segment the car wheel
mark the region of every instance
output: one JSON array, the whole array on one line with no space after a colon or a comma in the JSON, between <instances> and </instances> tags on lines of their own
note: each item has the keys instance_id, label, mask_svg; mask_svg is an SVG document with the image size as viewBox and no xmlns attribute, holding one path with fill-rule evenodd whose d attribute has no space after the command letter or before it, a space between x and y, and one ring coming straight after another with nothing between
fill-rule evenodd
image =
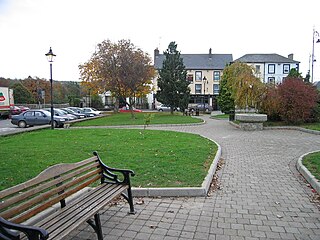
<instances>
[{"instance_id":1,"label":"car wheel","mask_svg":"<svg viewBox=\"0 0 320 240\"><path fill-rule=\"evenodd\" d=\"M159 109L159 112L163 112L163 109Z\"/></svg>"},{"instance_id":2,"label":"car wheel","mask_svg":"<svg viewBox=\"0 0 320 240\"><path fill-rule=\"evenodd\" d=\"M25 121L19 121L18 123L18 127L22 128L26 128L27 125Z\"/></svg>"},{"instance_id":3,"label":"car wheel","mask_svg":"<svg viewBox=\"0 0 320 240\"><path fill-rule=\"evenodd\" d=\"M53 127L56 128L58 126L57 121L53 121ZM51 126L51 121L50 124Z\"/></svg>"}]
</instances>

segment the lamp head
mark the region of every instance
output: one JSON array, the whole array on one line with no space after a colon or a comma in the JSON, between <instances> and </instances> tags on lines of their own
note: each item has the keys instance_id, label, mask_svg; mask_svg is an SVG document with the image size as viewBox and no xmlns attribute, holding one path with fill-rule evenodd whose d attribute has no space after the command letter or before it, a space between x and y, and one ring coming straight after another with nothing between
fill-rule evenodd
<instances>
[{"instance_id":1,"label":"lamp head","mask_svg":"<svg viewBox=\"0 0 320 240\"><path fill-rule=\"evenodd\" d=\"M50 46L49 52L46 54L45 55L47 58L49 62L53 62L54 58L55 57L56 57L55 53L54 55Z\"/></svg>"}]
</instances>

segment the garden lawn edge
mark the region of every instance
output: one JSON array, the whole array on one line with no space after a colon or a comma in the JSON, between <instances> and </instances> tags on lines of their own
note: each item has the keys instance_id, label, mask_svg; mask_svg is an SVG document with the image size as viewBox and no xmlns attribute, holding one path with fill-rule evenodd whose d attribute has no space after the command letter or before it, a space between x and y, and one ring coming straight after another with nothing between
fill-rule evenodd
<instances>
[{"instance_id":1,"label":"garden lawn edge","mask_svg":"<svg viewBox=\"0 0 320 240\"><path fill-rule=\"evenodd\" d=\"M319 150L317 151L309 152L301 156L300 157L297 162L297 166L296 164L297 169L303 176L306 180L317 193L320 194L320 184L319 182L311 172L303 165L302 161L305 156L316 152L319 152Z\"/></svg>"},{"instance_id":2,"label":"garden lawn edge","mask_svg":"<svg viewBox=\"0 0 320 240\"><path fill-rule=\"evenodd\" d=\"M221 152L221 147L218 143L211 139L206 138L209 140L215 143L218 147L216 155L209 168L207 176L205 177L201 187L191 187L173 188L175 187L169 188L132 188L132 193L134 197L203 197L207 195L214 175L216 171L217 165L221 156L222 150Z\"/></svg>"}]
</instances>

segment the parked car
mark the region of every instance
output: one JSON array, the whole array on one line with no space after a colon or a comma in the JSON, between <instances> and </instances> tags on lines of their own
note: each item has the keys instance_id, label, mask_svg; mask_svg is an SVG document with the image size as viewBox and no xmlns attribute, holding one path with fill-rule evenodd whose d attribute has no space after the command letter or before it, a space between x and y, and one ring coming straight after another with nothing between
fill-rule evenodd
<instances>
[{"instance_id":1,"label":"parked car","mask_svg":"<svg viewBox=\"0 0 320 240\"><path fill-rule=\"evenodd\" d=\"M128 108L130 107L125 107L125 106L121 108L120 107L119 112L130 112L132 111ZM134 108L133 107L133 112L142 112L142 110Z\"/></svg>"},{"instance_id":2,"label":"parked car","mask_svg":"<svg viewBox=\"0 0 320 240\"><path fill-rule=\"evenodd\" d=\"M66 112L67 113L75 116L79 119L87 117L86 116L86 115L82 113L79 113L69 108L61 108L61 110Z\"/></svg>"},{"instance_id":3,"label":"parked car","mask_svg":"<svg viewBox=\"0 0 320 240\"><path fill-rule=\"evenodd\" d=\"M204 112L209 113L213 111L213 107L206 103L207 104L199 103L197 104L189 104L188 107L189 111L196 111L197 109L201 112L202 111L206 111Z\"/></svg>"},{"instance_id":4,"label":"parked car","mask_svg":"<svg viewBox=\"0 0 320 240\"><path fill-rule=\"evenodd\" d=\"M15 106L10 106L10 114L13 115L19 115L22 111L19 107Z\"/></svg>"},{"instance_id":5,"label":"parked car","mask_svg":"<svg viewBox=\"0 0 320 240\"><path fill-rule=\"evenodd\" d=\"M157 106L156 109L161 112L166 111L171 111L171 110L170 106L164 105L165 104L161 104ZM180 111L180 108L174 108L174 111Z\"/></svg>"},{"instance_id":6,"label":"parked car","mask_svg":"<svg viewBox=\"0 0 320 240\"><path fill-rule=\"evenodd\" d=\"M23 112L31 109L29 107L21 106L17 106L21 109L21 112Z\"/></svg>"},{"instance_id":7,"label":"parked car","mask_svg":"<svg viewBox=\"0 0 320 240\"><path fill-rule=\"evenodd\" d=\"M68 109L70 109L80 114L83 114L87 117L92 117L97 116L93 113L89 112L84 112L83 108L73 107L68 107Z\"/></svg>"},{"instance_id":8,"label":"parked car","mask_svg":"<svg viewBox=\"0 0 320 240\"><path fill-rule=\"evenodd\" d=\"M20 114L12 116L11 123L21 128L24 128L28 126L41 125L51 124L51 113L45 110L28 110ZM64 118L58 116L54 116L54 127L63 127L65 120Z\"/></svg>"},{"instance_id":9,"label":"parked car","mask_svg":"<svg viewBox=\"0 0 320 240\"><path fill-rule=\"evenodd\" d=\"M98 109L92 108L82 108L85 114L86 113L91 113L95 115L96 116L102 113L101 112L101 111L96 110Z\"/></svg>"},{"instance_id":10,"label":"parked car","mask_svg":"<svg viewBox=\"0 0 320 240\"><path fill-rule=\"evenodd\" d=\"M52 110L54 111L54 115L57 116L63 117L66 121L71 121L77 119L77 117L73 115L67 113L59 109L55 108ZM51 109L49 108L45 108L44 110L51 112Z\"/></svg>"}]
</instances>

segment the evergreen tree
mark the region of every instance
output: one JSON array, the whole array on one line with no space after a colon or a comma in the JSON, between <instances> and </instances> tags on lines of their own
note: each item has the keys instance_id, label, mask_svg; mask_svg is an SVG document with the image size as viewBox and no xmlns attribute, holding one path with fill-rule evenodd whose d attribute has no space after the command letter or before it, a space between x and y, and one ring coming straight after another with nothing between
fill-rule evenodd
<instances>
[{"instance_id":1,"label":"evergreen tree","mask_svg":"<svg viewBox=\"0 0 320 240\"><path fill-rule=\"evenodd\" d=\"M227 78L224 78L222 75L222 78L220 82L220 89L218 98L217 98L220 109L223 113L230 113L230 111L234 111L235 107L234 103L234 99L232 98L232 94L227 84Z\"/></svg>"},{"instance_id":2,"label":"evergreen tree","mask_svg":"<svg viewBox=\"0 0 320 240\"><path fill-rule=\"evenodd\" d=\"M177 49L177 45L175 42L171 42L168 47L168 49L164 52L165 58L163 64L162 69L159 70L158 85L159 89L161 89L157 91L157 100L166 105L170 106L171 110L171 114L173 114L173 110L178 107L183 111L186 109L189 102L190 94L189 82L186 80L187 72L183 63L183 59L181 58L180 53Z\"/></svg>"}]
</instances>

